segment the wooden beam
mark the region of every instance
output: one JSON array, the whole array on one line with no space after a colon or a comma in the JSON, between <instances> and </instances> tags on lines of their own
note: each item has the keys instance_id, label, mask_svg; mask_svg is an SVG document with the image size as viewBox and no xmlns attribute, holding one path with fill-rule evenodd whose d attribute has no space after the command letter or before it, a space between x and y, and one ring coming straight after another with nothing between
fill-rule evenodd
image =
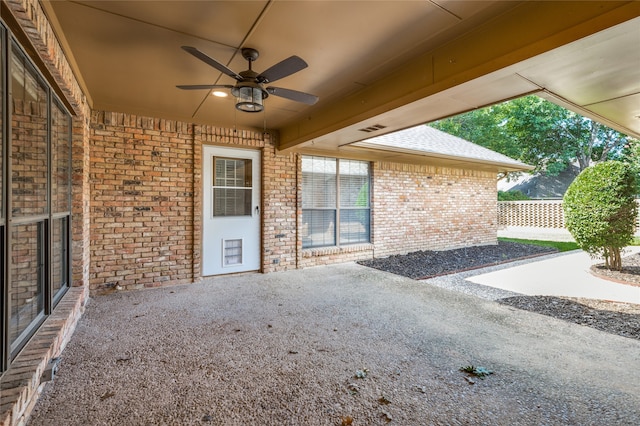
<instances>
[{"instance_id":1,"label":"wooden beam","mask_svg":"<svg viewBox=\"0 0 640 426\"><path fill-rule=\"evenodd\" d=\"M640 2L630 1L618 1L552 2L542 1L520 3L508 12L477 27L465 35L416 58L397 71L348 97L313 111L307 117L280 129L279 150L285 150L395 109L488 74L640 16Z\"/></svg>"}]
</instances>

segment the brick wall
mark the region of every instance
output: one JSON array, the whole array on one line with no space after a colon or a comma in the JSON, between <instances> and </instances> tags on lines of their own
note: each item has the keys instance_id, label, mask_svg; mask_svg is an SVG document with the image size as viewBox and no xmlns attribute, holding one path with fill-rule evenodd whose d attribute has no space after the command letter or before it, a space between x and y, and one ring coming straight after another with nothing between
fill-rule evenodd
<instances>
[{"instance_id":1,"label":"brick wall","mask_svg":"<svg viewBox=\"0 0 640 426\"><path fill-rule=\"evenodd\" d=\"M71 238L72 242L72 285L76 287L83 286L88 287L90 264L90 213L89 209L90 203L89 163L90 141L89 114L72 117L72 228Z\"/></svg>"},{"instance_id":2,"label":"brick wall","mask_svg":"<svg viewBox=\"0 0 640 426\"><path fill-rule=\"evenodd\" d=\"M2 0L7 4L8 9L24 32L28 40L43 62L47 69L41 71L50 75L52 80L57 83L57 87L76 112L86 116L88 109L86 98L76 79L53 30L49 23L48 19L41 6L39 0Z\"/></svg>"},{"instance_id":3,"label":"brick wall","mask_svg":"<svg viewBox=\"0 0 640 426\"><path fill-rule=\"evenodd\" d=\"M297 230L297 196L298 192L297 179L297 154L276 154L275 148L264 149L263 158L263 263L264 272L273 272L297 268L297 253L301 246L301 241L298 241Z\"/></svg>"},{"instance_id":4,"label":"brick wall","mask_svg":"<svg viewBox=\"0 0 640 426\"><path fill-rule=\"evenodd\" d=\"M305 267L329 264L397 254L404 254L419 250L442 250L475 245L495 244L497 240L496 181L495 173L468 170L385 162L378 162L372 164L372 243L301 250L301 242L299 246L299 267ZM298 191L302 190L299 183ZM299 212L301 216L301 203Z\"/></svg>"},{"instance_id":5,"label":"brick wall","mask_svg":"<svg viewBox=\"0 0 640 426\"><path fill-rule=\"evenodd\" d=\"M66 345L69 341L84 310L84 305L88 295L87 287L70 289L51 315L47 319L42 326L14 360L9 370L1 377L0 384L1 403L0 408L0 426L25 425L38 397L44 389L45 383L41 382L43 373L51 359L60 357Z\"/></svg>"},{"instance_id":6,"label":"brick wall","mask_svg":"<svg viewBox=\"0 0 640 426\"><path fill-rule=\"evenodd\" d=\"M475 245L496 244L497 218L496 204L497 194L495 173L429 166L392 163L373 163L373 182L372 203L375 256L384 256L394 254L402 254L418 250L441 250Z\"/></svg>"},{"instance_id":7,"label":"brick wall","mask_svg":"<svg viewBox=\"0 0 640 426\"><path fill-rule=\"evenodd\" d=\"M276 141L273 134L239 130L227 129L210 126L196 126L195 144L198 144L197 155L201 155L201 144L209 144L223 146L260 149L262 153L262 210L262 271L266 273L293 269L297 266L295 253L296 241L296 188L297 166L295 154L280 154L275 148ZM201 190L202 186L200 165L202 160L198 156L196 174L196 187L200 189L197 194L199 198L195 200L197 213L202 211L201 200ZM200 215L196 215L196 227L201 230ZM202 244L201 240L195 240L199 251ZM197 232L199 239L202 232Z\"/></svg>"},{"instance_id":8,"label":"brick wall","mask_svg":"<svg viewBox=\"0 0 640 426\"><path fill-rule=\"evenodd\" d=\"M94 111L91 121L90 188L91 196L91 290L96 293L108 292L116 288L131 289L192 282L201 279L202 213L202 144L258 149L262 151L263 272L271 272L295 268L296 220L296 163L294 154L277 155L272 135L256 132L242 131L111 112Z\"/></svg>"},{"instance_id":9,"label":"brick wall","mask_svg":"<svg viewBox=\"0 0 640 426\"><path fill-rule=\"evenodd\" d=\"M88 297L89 257L89 182L88 166L89 126L89 107L42 8L39 0L3 0L3 17L28 53L35 52L39 69L48 81L56 83L55 91L75 113L72 120L73 130L72 151L72 247L73 252L72 271L73 285L77 287L70 290L60 302L41 328L13 361L9 369L0 376L0 391L2 398L0 409L0 425L24 425L43 387L41 380L42 372L52 358L59 357L66 343L70 338ZM16 131L11 137L21 139L19 149L13 153L25 160L36 152L29 152L30 146L26 136L35 136L34 127L21 127L26 124L25 116L43 115L25 103L13 105L13 127ZM16 181L13 189L27 195L31 192L43 190L35 175L30 182L27 169L16 170L27 179ZM12 243L25 245L26 260L34 258L34 254L29 252L28 246L32 246L33 232L24 233L19 229L20 238ZM17 261L13 266L17 277L34 270L28 263ZM34 204L23 204L15 206L25 214L33 214ZM18 294L13 302L15 306L24 304ZM36 278L24 276L27 282L33 283Z\"/></svg>"},{"instance_id":10,"label":"brick wall","mask_svg":"<svg viewBox=\"0 0 640 426\"><path fill-rule=\"evenodd\" d=\"M375 164L373 172L373 244L310 251L302 251L297 229L301 212L298 177L299 167L297 155L277 153L272 135L142 117L96 111L91 115L85 98L56 39L38 0L7 0L6 4L46 66L48 72L77 114L73 120L73 282L75 286L90 284L93 291L121 286L132 288L197 281L201 276L201 144L212 144L261 149L263 156L263 236L263 272L270 272L321 264L325 264L427 248L438 249L495 242L495 180L493 174L487 173L391 164ZM399 228L393 219L401 214L407 218ZM401 194L397 190L400 184L405 186Z\"/></svg>"},{"instance_id":11,"label":"brick wall","mask_svg":"<svg viewBox=\"0 0 640 426\"><path fill-rule=\"evenodd\" d=\"M193 125L172 121L107 112L93 112L91 118L90 184L91 188L91 257L90 288L102 292L117 288L132 289L157 286L168 283L176 284L193 282L194 160Z\"/></svg>"}]
</instances>

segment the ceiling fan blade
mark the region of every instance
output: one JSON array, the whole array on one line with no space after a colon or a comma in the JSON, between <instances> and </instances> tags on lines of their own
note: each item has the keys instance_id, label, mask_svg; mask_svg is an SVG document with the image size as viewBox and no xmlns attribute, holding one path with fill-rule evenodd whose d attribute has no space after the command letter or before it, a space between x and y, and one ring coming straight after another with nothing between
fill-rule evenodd
<instances>
[{"instance_id":1,"label":"ceiling fan blade","mask_svg":"<svg viewBox=\"0 0 640 426\"><path fill-rule=\"evenodd\" d=\"M273 82L280 79L295 73L307 67L308 65L304 60L297 56L292 56L274 65L257 76L257 80L262 83L266 83Z\"/></svg>"},{"instance_id":2,"label":"ceiling fan blade","mask_svg":"<svg viewBox=\"0 0 640 426\"><path fill-rule=\"evenodd\" d=\"M280 88L276 87L267 87L266 91L270 94L310 105L315 104L319 99L317 96L302 92L289 89Z\"/></svg>"},{"instance_id":3,"label":"ceiling fan blade","mask_svg":"<svg viewBox=\"0 0 640 426\"><path fill-rule=\"evenodd\" d=\"M183 90L192 90L213 89L231 89L235 86L231 85L217 85L213 84L215 85L177 85L176 87Z\"/></svg>"},{"instance_id":4,"label":"ceiling fan blade","mask_svg":"<svg viewBox=\"0 0 640 426\"><path fill-rule=\"evenodd\" d=\"M197 48L189 46L182 46L181 48L187 52L211 66L223 73L241 82L242 77L224 65L200 51Z\"/></svg>"}]
</instances>

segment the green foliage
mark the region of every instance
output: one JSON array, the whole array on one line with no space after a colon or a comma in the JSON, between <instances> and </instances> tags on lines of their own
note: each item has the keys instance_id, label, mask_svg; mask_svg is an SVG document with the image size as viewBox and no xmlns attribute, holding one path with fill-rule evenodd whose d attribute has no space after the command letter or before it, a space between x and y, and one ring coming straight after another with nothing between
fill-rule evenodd
<instances>
[{"instance_id":1,"label":"green foliage","mask_svg":"<svg viewBox=\"0 0 640 426\"><path fill-rule=\"evenodd\" d=\"M359 207L369 207L369 183L365 182L363 186L360 189L358 193L355 205Z\"/></svg>"},{"instance_id":2,"label":"green foliage","mask_svg":"<svg viewBox=\"0 0 640 426\"><path fill-rule=\"evenodd\" d=\"M504 121L503 104L470 111L466 113L431 123L430 126L442 131L472 142L508 156L511 158L519 158L520 148L509 136L504 130Z\"/></svg>"},{"instance_id":3,"label":"green foliage","mask_svg":"<svg viewBox=\"0 0 640 426\"><path fill-rule=\"evenodd\" d=\"M592 162L621 159L625 157L625 149L631 158L634 154L638 165L640 163L630 144L631 138L605 126L536 96L531 95L431 123L431 126L537 167L535 171L544 171L553 177L567 168L570 163L578 162L581 171L589 166ZM635 151L640 154L640 147Z\"/></svg>"},{"instance_id":4,"label":"green foliage","mask_svg":"<svg viewBox=\"0 0 640 426\"><path fill-rule=\"evenodd\" d=\"M370 202L369 191L369 182L365 182L365 183L360 189L356 201L355 205L358 207L365 207L365 208L369 207ZM367 219L367 215L364 210L359 210L355 213L358 219L361 223L368 223Z\"/></svg>"},{"instance_id":5,"label":"green foliage","mask_svg":"<svg viewBox=\"0 0 640 426\"><path fill-rule=\"evenodd\" d=\"M555 241L533 240L523 239L509 238L505 238L501 237L497 239L500 241L514 242L522 244L529 244L541 246L546 247L551 247L556 249L561 252L569 251L578 249L579 247L576 242Z\"/></svg>"},{"instance_id":6,"label":"green foliage","mask_svg":"<svg viewBox=\"0 0 640 426\"><path fill-rule=\"evenodd\" d=\"M462 367L458 370L465 372L471 375L478 377L482 379L487 376L493 374L493 372L489 370L484 367L479 366L467 365L469 366Z\"/></svg>"},{"instance_id":7,"label":"green foliage","mask_svg":"<svg viewBox=\"0 0 640 426\"><path fill-rule=\"evenodd\" d=\"M586 169L579 175L569 187L564 197L563 207L565 215L565 225L581 248L593 256L604 257L606 268L621 270L621 249L630 244L633 240L638 208L635 200L636 190L636 182L634 170L628 164L617 161L607 161Z\"/></svg>"},{"instance_id":8,"label":"green foliage","mask_svg":"<svg viewBox=\"0 0 640 426\"><path fill-rule=\"evenodd\" d=\"M498 194L498 201L514 201L529 200L530 198L525 194L518 190L500 191L499 189Z\"/></svg>"},{"instance_id":9,"label":"green foliage","mask_svg":"<svg viewBox=\"0 0 640 426\"><path fill-rule=\"evenodd\" d=\"M621 161L622 161L630 165L636 177L636 193L640 195L640 140L630 138L624 146L621 153Z\"/></svg>"}]
</instances>

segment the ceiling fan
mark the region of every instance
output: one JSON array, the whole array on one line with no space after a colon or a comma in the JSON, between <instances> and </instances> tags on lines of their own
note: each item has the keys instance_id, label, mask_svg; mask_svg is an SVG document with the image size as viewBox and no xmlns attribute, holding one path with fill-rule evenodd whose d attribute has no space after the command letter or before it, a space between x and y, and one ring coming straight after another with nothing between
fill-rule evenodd
<instances>
[{"instance_id":1,"label":"ceiling fan","mask_svg":"<svg viewBox=\"0 0 640 426\"><path fill-rule=\"evenodd\" d=\"M230 89L233 96L237 97L236 109L247 112L259 112L263 110L263 100L270 95L277 96L310 105L315 104L318 100L317 96L294 90L269 86L265 87L265 85L300 71L308 66L304 60L297 56L292 56L276 64L259 74L252 70L252 64L259 56L259 52L252 48L241 48L241 54L248 62L248 70L237 73L194 47L182 45L182 49L221 72L237 80L235 85L216 84L212 85L178 85L177 88L185 90L216 89Z\"/></svg>"}]
</instances>

